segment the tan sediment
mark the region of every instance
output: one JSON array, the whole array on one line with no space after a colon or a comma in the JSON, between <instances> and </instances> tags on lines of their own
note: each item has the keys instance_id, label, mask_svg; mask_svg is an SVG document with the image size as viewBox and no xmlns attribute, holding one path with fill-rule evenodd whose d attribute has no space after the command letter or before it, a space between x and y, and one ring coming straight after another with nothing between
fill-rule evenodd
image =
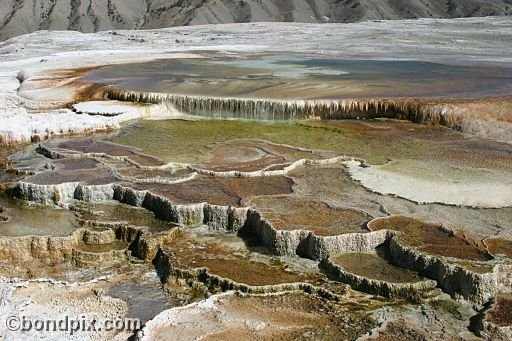
<instances>
[{"instance_id":1,"label":"tan sediment","mask_svg":"<svg viewBox=\"0 0 512 341\"><path fill-rule=\"evenodd\" d=\"M282 196L261 196L251 199L248 203L251 207L259 211L267 221L271 223L274 229L279 230L297 230L301 229L311 231L319 236L333 236L348 233L365 233L370 231L365 226L370 217L367 215L355 210L332 207L322 202L303 198L295 196Z\"/></svg>"}]
</instances>

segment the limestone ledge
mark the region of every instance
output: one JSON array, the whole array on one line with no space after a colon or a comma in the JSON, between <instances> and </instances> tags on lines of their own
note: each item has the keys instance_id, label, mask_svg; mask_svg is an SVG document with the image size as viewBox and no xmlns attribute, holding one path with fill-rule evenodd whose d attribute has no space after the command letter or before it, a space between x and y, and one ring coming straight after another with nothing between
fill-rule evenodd
<instances>
[{"instance_id":1,"label":"limestone ledge","mask_svg":"<svg viewBox=\"0 0 512 341\"><path fill-rule=\"evenodd\" d=\"M123 223L84 220L82 224L86 227L91 227L95 229L102 228L108 229L100 232L92 231L93 237L88 236L89 229L86 232L83 239L87 244L95 244L96 239L109 235L104 239L98 244L106 244L118 241L127 242L130 253L129 255L145 261L152 261L155 257L159 249L161 244L172 240L182 232L177 228L154 233L150 232L148 227L131 225ZM93 242L89 242L92 238Z\"/></svg>"},{"instance_id":2,"label":"limestone ledge","mask_svg":"<svg viewBox=\"0 0 512 341\"><path fill-rule=\"evenodd\" d=\"M107 230L99 231L95 231L85 230L84 235L83 233L82 240L87 244L96 244L94 245L103 244L107 244L115 241L116 239L116 235L114 230L110 229L105 229Z\"/></svg>"},{"instance_id":3,"label":"limestone ledge","mask_svg":"<svg viewBox=\"0 0 512 341\"><path fill-rule=\"evenodd\" d=\"M420 275L437 280L440 287L446 292L457 298L460 298L481 304L493 299L498 292L499 287L498 282L498 275L495 270L487 273L479 273L468 270L459 265L451 264L437 257L419 252L414 248L400 244L397 238L390 238L389 245L390 256L398 266L418 272Z\"/></svg>"},{"instance_id":4,"label":"limestone ledge","mask_svg":"<svg viewBox=\"0 0 512 341\"><path fill-rule=\"evenodd\" d=\"M512 294L512 264L498 264L494 269L494 273L496 277L497 283L498 292L506 294Z\"/></svg>"},{"instance_id":5,"label":"limestone ledge","mask_svg":"<svg viewBox=\"0 0 512 341\"><path fill-rule=\"evenodd\" d=\"M124 161L142 170L163 170L171 168L180 168L187 169L192 172L190 176L175 180L160 178L149 178L143 179L119 174L119 173L114 167L108 167L116 177L124 181L128 181L136 183L161 183L165 184L185 182L194 178L199 174L202 175L220 177L251 177L274 176L286 175L301 166L305 165L310 166L327 165L350 161L359 162L365 165L365 161L361 159L342 155L324 159L300 159L295 161L279 170L267 170L274 165L259 170L247 172L241 171L215 171L199 168L192 165L172 162L159 166L145 166L125 156L113 156L102 152L82 153L53 149L41 144L35 149L38 153L51 159L61 159L66 158L73 159L94 158L99 159L103 158L118 161ZM302 151L312 152L312 150L304 148L300 148L282 144L278 145Z\"/></svg>"},{"instance_id":6,"label":"limestone ledge","mask_svg":"<svg viewBox=\"0 0 512 341\"><path fill-rule=\"evenodd\" d=\"M436 287L438 282L431 280L425 280L413 283L393 283L385 281L367 278L345 271L342 267L335 264L328 258L324 258L320 263L320 266L338 281L349 284L354 289L360 291L391 298L401 298L410 300L416 302L420 302L424 299L428 299L432 296L437 296Z\"/></svg>"},{"instance_id":7,"label":"limestone ledge","mask_svg":"<svg viewBox=\"0 0 512 341\"><path fill-rule=\"evenodd\" d=\"M104 98L122 101L153 104L166 104L171 105L182 113L210 116L222 114L233 117L256 119L349 119L364 118L368 119L385 117L389 118L406 119L419 123L425 123L440 124L445 126L454 127L456 123L451 121L456 110L448 106L432 104L420 100L403 98L393 99L356 99L334 100L282 100L251 98L221 97L214 97L170 94L154 92L148 92L114 89L109 89L104 92Z\"/></svg>"},{"instance_id":8,"label":"limestone ledge","mask_svg":"<svg viewBox=\"0 0 512 341\"><path fill-rule=\"evenodd\" d=\"M0 260L9 261L15 261L19 262L34 259L44 259L54 263L60 263L66 260L71 260L73 248L79 244L85 230L79 229L70 235L61 237L53 236L36 236L8 237L4 236L0 237Z\"/></svg>"},{"instance_id":9,"label":"limestone ledge","mask_svg":"<svg viewBox=\"0 0 512 341\"><path fill-rule=\"evenodd\" d=\"M308 165L324 165L335 164L344 161L355 160L355 158L344 156L338 156L333 158L323 159L301 159L294 162L280 170L268 170L264 169L250 172L236 171L227 171L223 172L207 170L191 166L187 166L187 168L199 174L211 176L222 177L250 177L273 176L285 175L301 166ZM358 161L362 162L361 160Z\"/></svg>"},{"instance_id":10,"label":"limestone ledge","mask_svg":"<svg viewBox=\"0 0 512 341\"><path fill-rule=\"evenodd\" d=\"M37 259L49 264L59 264L65 262L70 262L76 265L92 265L99 264L105 261L122 258L126 258L130 254L125 250L110 250L106 252L89 252L80 250L81 245L86 244L106 244L116 240L110 233L91 231L84 228L76 229L72 234L65 236L28 236L16 237L0 236L0 261L11 261L22 262Z\"/></svg>"},{"instance_id":11,"label":"limestone ledge","mask_svg":"<svg viewBox=\"0 0 512 341\"><path fill-rule=\"evenodd\" d=\"M509 324L493 320L492 318L489 318L489 310L492 310L497 302L489 302L475 317L473 328L475 334L485 340L494 341L507 341L512 340L512 326ZM510 311L503 311L504 314L510 316Z\"/></svg>"},{"instance_id":12,"label":"limestone ledge","mask_svg":"<svg viewBox=\"0 0 512 341\"><path fill-rule=\"evenodd\" d=\"M125 156L116 156L110 155L106 153L100 152L89 152L87 153L75 152L64 150L57 150L49 148L43 144L39 144L37 148L36 147L36 152L48 158L53 159L62 159L66 158L71 159L96 158L104 158L116 161L123 161L128 163L138 168L154 168L152 167L145 167L138 163Z\"/></svg>"},{"instance_id":13,"label":"limestone ledge","mask_svg":"<svg viewBox=\"0 0 512 341\"><path fill-rule=\"evenodd\" d=\"M103 252L88 252L78 249L73 248L72 253L72 258L73 264L77 266L82 267L93 265L101 264L105 262L113 261L118 259L123 260L130 256L129 251L127 250L111 250Z\"/></svg>"},{"instance_id":14,"label":"limestone ledge","mask_svg":"<svg viewBox=\"0 0 512 341\"><path fill-rule=\"evenodd\" d=\"M18 237L0 236L0 261L13 261L20 262L38 259L50 264L57 264L68 262L78 266L87 266L100 264L104 262L135 257L147 261L153 261L162 243L174 239L181 229L173 229L155 233L151 233L148 227L131 225L123 223L81 220L82 227L67 236L26 236ZM126 248L91 251L83 249L84 245L91 247L112 244L116 242L126 243Z\"/></svg>"},{"instance_id":15,"label":"limestone ledge","mask_svg":"<svg viewBox=\"0 0 512 341\"><path fill-rule=\"evenodd\" d=\"M512 340L512 326L499 326L487 321L482 321L481 325L477 331L478 335L482 337L484 340L495 341L507 341Z\"/></svg>"},{"instance_id":16,"label":"limestone ledge","mask_svg":"<svg viewBox=\"0 0 512 341\"><path fill-rule=\"evenodd\" d=\"M345 297L345 293L348 293L347 287L343 288L343 294L338 293L334 293L324 288L307 283L301 282L266 285L255 286L241 283L209 273L208 268L182 269L174 266L168 254L160 248L153 262L153 263L163 283L167 283L171 280L184 282L191 287L198 289L202 288L211 292L235 290L249 294L267 294L300 291L316 295L331 300L340 301Z\"/></svg>"},{"instance_id":17,"label":"limestone ledge","mask_svg":"<svg viewBox=\"0 0 512 341\"><path fill-rule=\"evenodd\" d=\"M390 232L385 230L366 233L350 233L333 236L317 236L313 232L306 230L276 230L257 210L249 209L247 215L247 222L240 231L243 235L254 237L275 254L282 256L292 256L297 255L315 260L320 260L332 253L341 252L366 252L373 251L376 247L385 243L389 236Z\"/></svg>"}]
</instances>

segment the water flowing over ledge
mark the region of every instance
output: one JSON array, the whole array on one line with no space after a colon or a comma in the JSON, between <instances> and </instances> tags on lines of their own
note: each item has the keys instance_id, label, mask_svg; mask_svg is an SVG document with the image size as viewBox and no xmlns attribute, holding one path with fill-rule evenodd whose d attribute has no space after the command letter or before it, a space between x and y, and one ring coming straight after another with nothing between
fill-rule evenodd
<instances>
[{"instance_id":1,"label":"water flowing over ledge","mask_svg":"<svg viewBox=\"0 0 512 341\"><path fill-rule=\"evenodd\" d=\"M365 99L343 100L282 100L223 97L214 97L194 96L132 91L128 90L109 89L105 91L104 98L141 103L160 104L164 103L170 104L179 111L188 114L201 116L269 120L318 119L351 119L362 118L366 119L377 118L392 118L409 120L413 122L439 124L446 126L453 126L452 118L455 110L445 105L433 105L417 99Z\"/></svg>"},{"instance_id":2,"label":"water flowing over ledge","mask_svg":"<svg viewBox=\"0 0 512 341\"><path fill-rule=\"evenodd\" d=\"M250 119L259 120L285 120L308 119L329 120L352 119L367 119L384 118L406 120L416 123L439 125L465 133L501 142L512 143L512 121L508 113L510 109L510 98L484 98L467 100L445 99L389 98L313 100L281 100L249 98L214 97L181 95L114 89L106 89L103 94L104 99L164 105L176 111L186 114L209 117Z\"/></svg>"}]
</instances>

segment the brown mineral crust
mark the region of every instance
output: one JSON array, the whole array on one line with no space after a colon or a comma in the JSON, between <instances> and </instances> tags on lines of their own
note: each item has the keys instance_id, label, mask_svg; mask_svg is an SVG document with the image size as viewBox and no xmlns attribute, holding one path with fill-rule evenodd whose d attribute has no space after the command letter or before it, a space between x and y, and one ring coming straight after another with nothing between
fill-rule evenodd
<instances>
[{"instance_id":1,"label":"brown mineral crust","mask_svg":"<svg viewBox=\"0 0 512 341\"><path fill-rule=\"evenodd\" d=\"M164 178L169 179L169 178L178 180L178 179L187 177L193 173L193 171L184 168L176 169L152 169L150 170L132 167L128 168L122 168L118 170L118 173L123 176L127 176L132 177L143 179L152 178Z\"/></svg>"},{"instance_id":2,"label":"brown mineral crust","mask_svg":"<svg viewBox=\"0 0 512 341\"><path fill-rule=\"evenodd\" d=\"M71 158L67 159L54 160L53 163L57 169L63 171L84 170L96 168L99 164L99 162L92 158L74 159Z\"/></svg>"},{"instance_id":3,"label":"brown mineral crust","mask_svg":"<svg viewBox=\"0 0 512 341\"><path fill-rule=\"evenodd\" d=\"M441 256L452 257L465 260L478 261L485 261L492 258L483 247L480 247L477 243L450 232L437 225L425 223L412 218L397 215L384 218L379 218L368 223L368 227L373 231L385 229L402 232L399 236L399 240L407 245L417 248L427 253Z\"/></svg>"},{"instance_id":4,"label":"brown mineral crust","mask_svg":"<svg viewBox=\"0 0 512 341\"><path fill-rule=\"evenodd\" d=\"M322 278L318 273L316 277L287 270L283 263L270 264L265 259L257 260L251 259L249 250L239 250L230 247L217 240L202 241L184 237L180 237L164 245L164 248L169 250L172 255L172 261L174 266L184 268L199 268L204 267L208 268L209 273L241 283L253 286L273 285L285 283L304 282Z\"/></svg>"},{"instance_id":5,"label":"brown mineral crust","mask_svg":"<svg viewBox=\"0 0 512 341\"><path fill-rule=\"evenodd\" d=\"M385 329L382 331L379 330L378 336L368 339L374 341L408 341L412 340L421 341L427 341L431 340L431 339L415 328L409 327L407 321L403 320L398 320L387 323Z\"/></svg>"},{"instance_id":6,"label":"brown mineral crust","mask_svg":"<svg viewBox=\"0 0 512 341\"><path fill-rule=\"evenodd\" d=\"M274 196L270 197L258 197L250 201L250 205L259 211L265 219L269 221L276 230L295 230L302 229L309 230L320 236L329 236L350 233L365 233L370 231L364 226L368 220L368 216L355 210L348 209L334 208L322 202L301 198L289 196Z\"/></svg>"},{"instance_id":7,"label":"brown mineral crust","mask_svg":"<svg viewBox=\"0 0 512 341\"><path fill-rule=\"evenodd\" d=\"M318 158L312 153L285 146L273 144L258 140L237 140L222 144L213 149L210 153L207 161L199 165L202 168L218 172L234 170L248 172L260 170L275 165L292 162L302 158Z\"/></svg>"},{"instance_id":8,"label":"brown mineral crust","mask_svg":"<svg viewBox=\"0 0 512 341\"><path fill-rule=\"evenodd\" d=\"M486 319L496 325L501 326L512 326L512 295L499 295L496 297L496 301L493 306L490 310L486 312Z\"/></svg>"},{"instance_id":9,"label":"brown mineral crust","mask_svg":"<svg viewBox=\"0 0 512 341\"><path fill-rule=\"evenodd\" d=\"M132 186L138 190L149 190L154 193L165 197L175 204L191 204L205 202L215 205L232 206L243 206L244 199L256 196L269 195L288 194L292 192L293 181L287 177L281 176L270 176L268 177L249 178L241 177L228 178L206 177L201 177L181 183L164 185L158 184L139 184Z\"/></svg>"},{"instance_id":10,"label":"brown mineral crust","mask_svg":"<svg viewBox=\"0 0 512 341\"><path fill-rule=\"evenodd\" d=\"M82 153L103 153L112 156L126 157L135 162L143 166L160 166L164 164L163 162L153 157L138 153L132 149L111 143L99 141L89 138L84 138L80 139L61 141L55 145L59 148Z\"/></svg>"},{"instance_id":11,"label":"brown mineral crust","mask_svg":"<svg viewBox=\"0 0 512 341\"><path fill-rule=\"evenodd\" d=\"M243 326L231 323L231 319L225 327L210 334L205 338L208 340L240 340L240 338L248 338L264 340L316 339L321 340L353 340L369 332L376 323L367 316L365 309L356 304L350 304L351 308L334 304L313 295L294 294L263 296L234 297L219 303L229 316L235 316L238 321L265 321L261 329L255 330L244 323Z\"/></svg>"},{"instance_id":12,"label":"brown mineral crust","mask_svg":"<svg viewBox=\"0 0 512 341\"><path fill-rule=\"evenodd\" d=\"M50 75L46 78L37 77L33 80L37 82L43 82L45 87L67 87L75 90L73 100L77 102L95 99L103 99L103 93L107 87L105 85L91 82L77 81L77 79L81 78L86 74L97 69L97 67L82 67L80 68L52 70ZM32 82L32 79L28 80Z\"/></svg>"},{"instance_id":13,"label":"brown mineral crust","mask_svg":"<svg viewBox=\"0 0 512 341\"><path fill-rule=\"evenodd\" d=\"M347 134L356 134L374 148L381 149L380 144L389 148L384 150L382 156L391 159L399 159L409 144L414 143L416 155L413 156L418 160L447 160L453 165L463 167L470 165L502 169L510 169L510 160L511 156L510 145L486 139L477 139L465 136L438 125L420 125L407 121L390 120L358 121L343 120L337 121L316 121L306 123L314 127L325 127L325 129L336 129ZM369 160L369 152L363 153L358 148L349 155Z\"/></svg>"},{"instance_id":14,"label":"brown mineral crust","mask_svg":"<svg viewBox=\"0 0 512 341\"><path fill-rule=\"evenodd\" d=\"M70 97L58 98L60 99L48 107L54 109L67 107L76 102L97 99L103 99L103 94L108 87L104 84L94 83L95 82L76 81L87 73L97 69L97 67L80 67L82 68L62 69L53 70L42 75L38 75L27 78L23 75L17 77L21 82L20 90L27 88L31 89L35 88L43 90L52 89L72 90L72 94ZM34 142L40 142L36 140Z\"/></svg>"},{"instance_id":15,"label":"brown mineral crust","mask_svg":"<svg viewBox=\"0 0 512 341\"><path fill-rule=\"evenodd\" d=\"M117 240L113 242L105 244L94 244L80 243L75 249L85 252L94 253L103 253L108 252L112 250L124 250L128 247L128 243L121 241Z\"/></svg>"},{"instance_id":16,"label":"brown mineral crust","mask_svg":"<svg viewBox=\"0 0 512 341\"><path fill-rule=\"evenodd\" d=\"M78 182L89 185L100 185L111 184L117 181L117 180L108 169L101 167L97 167L89 170L83 170L83 169L68 171L49 171L40 173L25 179L25 181L35 184L42 185L50 185L74 182Z\"/></svg>"},{"instance_id":17,"label":"brown mineral crust","mask_svg":"<svg viewBox=\"0 0 512 341\"><path fill-rule=\"evenodd\" d=\"M490 253L494 255L501 254L503 254L511 258L512 258L512 241L499 238L490 238L485 240L485 243Z\"/></svg>"}]
</instances>

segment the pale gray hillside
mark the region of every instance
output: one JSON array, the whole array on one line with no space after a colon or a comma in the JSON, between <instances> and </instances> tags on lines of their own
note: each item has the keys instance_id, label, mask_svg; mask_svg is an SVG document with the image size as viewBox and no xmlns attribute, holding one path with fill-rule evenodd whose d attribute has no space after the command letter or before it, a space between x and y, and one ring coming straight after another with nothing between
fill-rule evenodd
<instances>
[{"instance_id":1,"label":"pale gray hillside","mask_svg":"<svg viewBox=\"0 0 512 341\"><path fill-rule=\"evenodd\" d=\"M425 17L444 18L477 16L512 15L512 0L0 0L0 41L18 35L44 29L61 30L78 30L84 32L115 29L143 29L185 25L243 22L270 21L321 22L351 22L364 20L414 18Z\"/></svg>"}]
</instances>

